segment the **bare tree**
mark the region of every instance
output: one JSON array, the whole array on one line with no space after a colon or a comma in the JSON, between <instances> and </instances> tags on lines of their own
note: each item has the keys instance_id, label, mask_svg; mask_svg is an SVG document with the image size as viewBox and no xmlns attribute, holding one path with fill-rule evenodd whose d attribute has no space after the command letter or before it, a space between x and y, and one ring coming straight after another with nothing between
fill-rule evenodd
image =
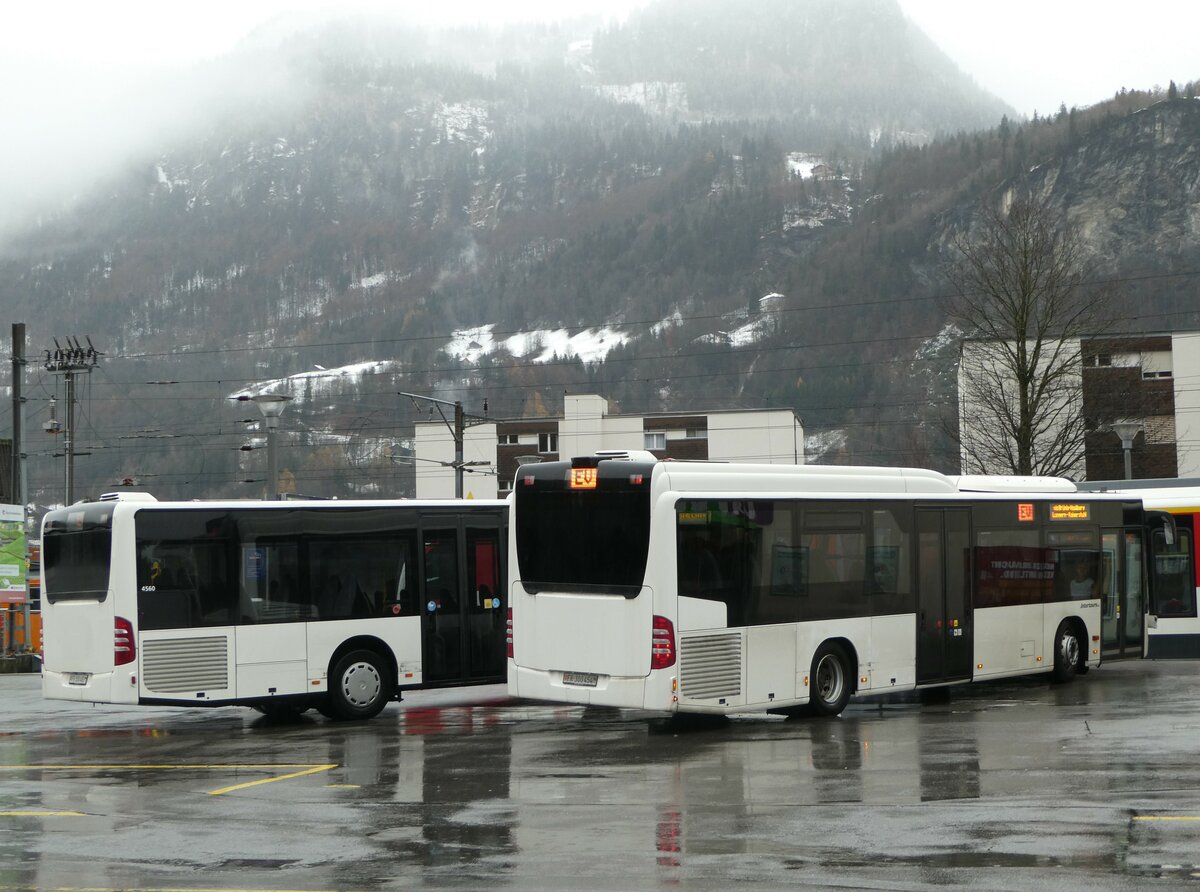
<instances>
[{"instance_id":1,"label":"bare tree","mask_svg":"<svg viewBox=\"0 0 1200 892\"><path fill-rule=\"evenodd\" d=\"M1009 196L1004 203L984 209L974 230L960 233L953 241L960 258L947 273L954 290L948 310L950 319L966 333L960 353L958 438L963 473L1076 476L1082 473L1086 430L1083 413L1080 339L1100 334L1109 324L1107 297L1084 287L1087 263L1079 235L1041 200Z\"/></svg>"}]
</instances>

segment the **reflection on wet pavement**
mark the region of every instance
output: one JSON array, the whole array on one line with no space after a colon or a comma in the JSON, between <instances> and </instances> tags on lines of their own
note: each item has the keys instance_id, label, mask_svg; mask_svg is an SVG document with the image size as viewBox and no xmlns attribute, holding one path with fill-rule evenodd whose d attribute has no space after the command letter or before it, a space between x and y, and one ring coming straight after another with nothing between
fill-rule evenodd
<instances>
[{"instance_id":1,"label":"reflection on wet pavement","mask_svg":"<svg viewBox=\"0 0 1200 892\"><path fill-rule=\"evenodd\" d=\"M46 706L37 695L36 678L0 678L0 888L409 888L413 887L626 888L681 884L714 888L748 882L911 888L971 884L988 888L1129 887L1149 878L1191 879L1200 800L1195 748L1200 712L1192 698L1200 668L1190 664L1115 664L1061 688L1033 680L960 689L939 703L906 698L854 705L838 720L790 720L762 715L716 720L678 720L628 711L531 704L508 700L499 690L423 692L361 725L332 723L310 714L282 723L239 709L165 710Z\"/></svg>"}]
</instances>

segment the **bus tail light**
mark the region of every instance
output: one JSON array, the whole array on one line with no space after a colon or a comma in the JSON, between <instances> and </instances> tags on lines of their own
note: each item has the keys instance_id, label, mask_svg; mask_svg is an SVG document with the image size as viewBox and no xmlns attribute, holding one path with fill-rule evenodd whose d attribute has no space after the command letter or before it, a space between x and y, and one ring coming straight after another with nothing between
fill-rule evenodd
<instances>
[{"instance_id":1,"label":"bus tail light","mask_svg":"<svg viewBox=\"0 0 1200 892\"><path fill-rule=\"evenodd\" d=\"M507 609L506 632L506 656L510 659L514 658L514 641L513 612L511 606Z\"/></svg>"},{"instance_id":2,"label":"bus tail light","mask_svg":"<svg viewBox=\"0 0 1200 892\"><path fill-rule=\"evenodd\" d=\"M130 620L117 616L114 622L114 665L119 666L133 663L136 658L136 648L133 629Z\"/></svg>"},{"instance_id":3,"label":"bus tail light","mask_svg":"<svg viewBox=\"0 0 1200 892\"><path fill-rule=\"evenodd\" d=\"M651 669L665 669L674 665L676 661L675 636L673 625L670 620L656 614L652 619Z\"/></svg>"}]
</instances>

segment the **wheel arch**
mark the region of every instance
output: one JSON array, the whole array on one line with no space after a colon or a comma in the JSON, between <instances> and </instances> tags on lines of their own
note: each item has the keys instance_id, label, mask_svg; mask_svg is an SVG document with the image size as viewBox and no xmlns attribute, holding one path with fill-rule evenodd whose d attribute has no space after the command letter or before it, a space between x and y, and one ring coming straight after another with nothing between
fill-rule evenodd
<instances>
[{"instance_id":1,"label":"wheel arch","mask_svg":"<svg viewBox=\"0 0 1200 892\"><path fill-rule=\"evenodd\" d=\"M849 638L838 636L824 639L813 652L814 656L823 647L829 644L837 645L842 649L849 661L850 676L848 680L852 696L857 693L859 680L859 656L858 649Z\"/></svg>"},{"instance_id":2,"label":"wheel arch","mask_svg":"<svg viewBox=\"0 0 1200 892\"><path fill-rule=\"evenodd\" d=\"M1082 616L1071 615L1063 618L1058 628L1065 627L1075 632L1080 645L1080 652L1078 664L1081 668L1087 666L1091 645L1091 639L1087 625ZM1054 635L1057 637L1057 627Z\"/></svg>"},{"instance_id":3,"label":"wheel arch","mask_svg":"<svg viewBox=\"0 0 1200 892\"><path fill-rule=\"evenodd\" d=\"M333 668L344 655L352 651L362 649L374 651L383 658L391 672L393 690L389 694L389 699L393 699L399 689L398 670L398 664L394 653L390 646L376 636L368 635L358 635L343 641L334 651L331 655L327 665L327 680L332 674Z\"/></svg>"}]
</instances>

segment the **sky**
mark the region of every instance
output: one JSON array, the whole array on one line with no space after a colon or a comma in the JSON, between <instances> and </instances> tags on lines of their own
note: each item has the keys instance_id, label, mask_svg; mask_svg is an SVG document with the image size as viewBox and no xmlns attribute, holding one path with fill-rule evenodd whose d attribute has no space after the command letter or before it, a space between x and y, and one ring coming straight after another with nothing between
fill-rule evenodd
<instances>
[{"instance_id":1,"label":"sky","mask_svg":"<svg viewBox=\"0 0 1200 892\"><path fill-rule=\"evenodd\" d=\"M240 83L235 72L220 84L187 77L199 62L227 53L256 28L281 16L317 18L327 12L377 12L437 23L560 18L568 14L600 13L619 18L647 0L347 0L334 4L326 0L15 0L0 7L0 121L6 136L0 143L0 226L5 210L31 204L50 180L60 185L60 198L88 185L96 169L160 139L165 131L186 127L199 105L226 100L264 75L260 70ZM1200 3L1180 0L1144 0L1136 5L1110 0L899 0L903 10L974 80L1025 116L1056 111L1060 103L1083 106L1102 101L1123 87L1142 88L1200 78Z\"/></svg>"}]
</instances>

